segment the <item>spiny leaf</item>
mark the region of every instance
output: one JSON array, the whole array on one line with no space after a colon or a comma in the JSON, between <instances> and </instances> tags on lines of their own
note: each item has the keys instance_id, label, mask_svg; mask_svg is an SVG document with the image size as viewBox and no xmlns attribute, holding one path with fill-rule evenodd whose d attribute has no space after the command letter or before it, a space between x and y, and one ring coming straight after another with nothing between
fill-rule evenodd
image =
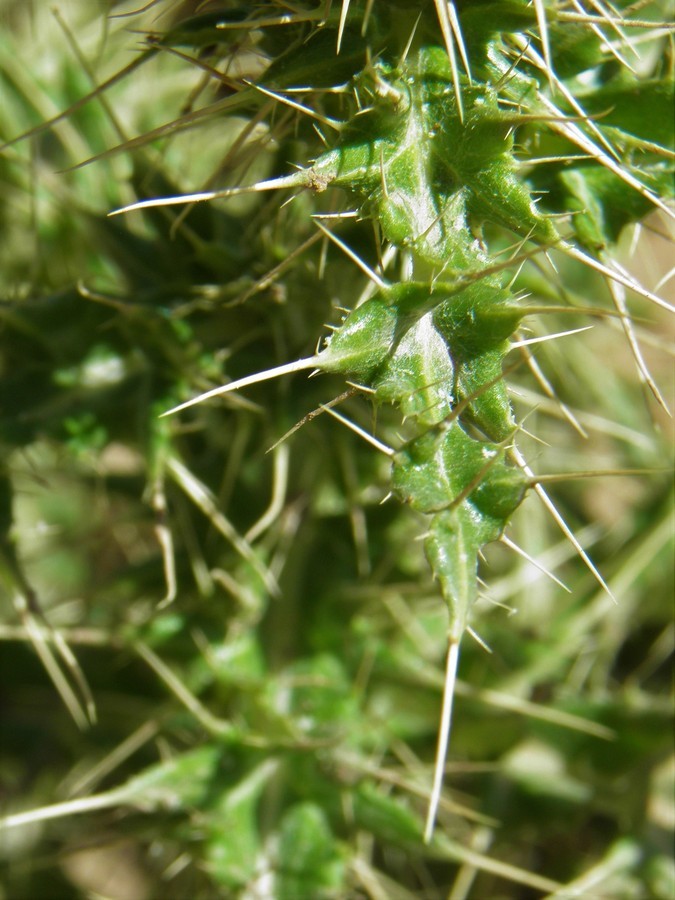
<instances>
[{"instance_id":1,"label":"spiny leaf","mask_svg":"<svg viewBox=\"0 0 675 900\"><path fill-rule=\"evenodd\" d=\"M480 245L472 235L469 226L478 227L485 218L504 224L518 233L548 243L556 242L557 234L551 222L539 215L524 184L517 178L512 154L514 117L499 110L496 94L485 84L465 88L465 117L459 117L446 54L439 48L426 48L412 61L393 71L379 65L356 84L369 107L349 122L335 148L320 157L308 173L309 181L322 189L330 185L346 187L364 199L363 212L377 219L386 238L396 245L410 249L419 258L457 272L472 266L485 257Z\"/></svg>"}]
</instances>

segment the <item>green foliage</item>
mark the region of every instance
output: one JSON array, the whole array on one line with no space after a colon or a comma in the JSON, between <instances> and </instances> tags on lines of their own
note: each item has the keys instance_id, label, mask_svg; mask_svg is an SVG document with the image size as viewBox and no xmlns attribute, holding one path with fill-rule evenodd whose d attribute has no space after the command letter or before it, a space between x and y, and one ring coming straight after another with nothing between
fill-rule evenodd
<instances>
[{"instance_id":1,"label":"green foliage","mask_svg":"<svg viewBox=\"0 0 675 900\"><path fill-rule=\"evenodd\" d=\"M0 39L0 220L6 237L0 249L0 597L6 739L0 754L6 805L0 852L6 896L131 897L527 897L596 890L615 897L671 896L668 830L672 825L672 717L666 663L672 651L669 441L656 381L668 382L666 292L655 273L667 268L667 204L673 197L672 36L660 3L603 5L509 0L474 2L438 3L152 4L145 9L72 3L64 29L43 6L5 1ZM436 832L428 842L437 796L427 810L442 691L451 696L458 643L463 641L456 718ZM547 511L549 489L564 520L591 550L602 576L569 548ZM628 260L625 232L649 214L654 236L637 244L649 263ZM506 556L515 541L569 585L569 596L528 562ZM556 480L575 471L651 470L649 476ZM526 342L590 323L603 327L532 347ZM131 886L104 882L106 860ZM493 650L463 639L468 629Z\"/></svg>"}]
</instances>

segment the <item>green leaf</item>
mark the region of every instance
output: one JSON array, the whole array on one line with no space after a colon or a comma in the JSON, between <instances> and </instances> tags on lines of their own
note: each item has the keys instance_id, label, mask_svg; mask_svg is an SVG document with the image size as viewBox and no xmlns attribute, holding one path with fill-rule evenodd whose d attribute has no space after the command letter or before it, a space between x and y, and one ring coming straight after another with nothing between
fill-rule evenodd
<instances>
[{"instance_id":1,"label":"green leaf","mask_svg":"<svg viewBox=\"0 0 675 900\"><path fill-rule=\"evenodd\" d=\"M216 773L218 764L222 754L222 748L212 744L206 744L193 750L177 755L170 759L148 768L109 793L119 804L126 803L147 812L163 809L169 811L185 811L202 805L208 796L209 787Z\"/></svg>"},{"instance_id":2,"label":"green leaf","mask_svg":"<svg viewBox=\"0 0 675 900\"><path fill-rule=\"evenodd\" d=\"M274 88L284 88L311 86L312 90L335 87L349 81L352 77L354 72L360 70L365 62L367 44L360 32L345 28L340 55L336 55L337 28L325 28L312 33L309 40L298 40L291 48L276 56L264 74L264 84ZM289 47L285 40L285 48Z\"/></svg>"},{"instance_id":3,"label":"green leaf","mask_svg":"<svg viewBox=\"0 0 675 900\"><path fill-rule=\"evenodd\" d=\"M460 640L465 630L469 613L477 597L477 558L482 544L499 537L499 529L491 526L491 521L472 515L473 511L468 504L462 503L457 508L447 510L435 516L431 521L425 543L425 551L434 575L439 581L449 614L448 638L456 642Z\"/></svg>"},{"instance_id":4,"label":"green leaf","mask_svg":"<svg viewBox=\"0 0 675 900\"><path fill-rule=\"evenodd\" d=\"M477 596L476 575L478 553L483 544L498 539L509 516L522 500L527 486L524 476L517 470L505 464L503 449L496 445L471 439L457 422L441 431L429 431L411 442L395 456L391 483L399 496L419 511L434 515L429 526L425 547L432 570L439 581L451 615L451 635L457 639L461 638L469 611Z\"/></svg>"},{"instance_id":5,"label":"green leaf","mask_svg":"<svg viewBox=\"0 0 675 900\"><path fill-rule=\"evenodd\" d=\"M224 12L207 12L185 18L165 32L159 41L162 46L174 47L178 46L201 47L208 47L221 42L229 42L234 41L239 30L225 27L229 25L235 25L243 23L250 14L250 10L243 6L238 8L232 8Z\"/></svg>"},{"instance_id":6,"label":"green leaf","mask_svg":"<svg viewBox=\"0 0 675 900\"><path fill-rule=\"evenodd\" d=\"M520 503L524 482L518 471L508 467L504 461L504 450L497 445L472 439L457 422L446 428L428 431L412 441L396 454L392 475L394 488L403 500L422 512L431 513L446 509L468 492L468 497L482 515L501 519ZM505 497L503 505L497 499L505 486L511 482L515 490ZM481 485L495 483L495 495Z\"/></svg>"},{"instance_id":7,"label":"green leaf","mask_svg":"<svg viewBox=\"0 0 675 900\"><path fill-rule=\"evenodd\" d=\"M464 115L460 116L446 52L431 46L420 51L416 58L395 71L381 65L374 67L356 84L366 110L352 118L336 147L321 156L307 174L308 183L320 190L331 184L347 188L363 199L362 212L377 219L387 240L409 249L420 259L443 266L446 271L473 269L486 257L480 244L472 235L470 226L478 227L486 217L519 233L547 244L558 238L552 223L539 214L524 183L517 177L512 154L514 117L499 108L496 93L486 84L463 87Z\"/></svg>"},{"instance_id":8,"label":"green leaf","mask_svg":"<svg viewBox=\"0 0 675 900\"><path fill-rule=\"evenodd\" d=\"M279 865L277 871L275 896L282 900L297 900L304 897L319 900L327 900L343 893L345 870L344 855L334 839L323 811L313 803L304 803L293 806L285 815L280 825L278 852Z\"/></svg>"},{"instance_id":9,"label":"green leaf","mask_svg":"<svg viewBox=\"0 0 675 900\"><path fill-rule=\"evenodd\" d=\"M580 102L588 114L599 116L598 124L603 130L611 128L612 136L620 148L622 135L639 138L653 146L657 145L672 150L675 142L675 121L673 114L675 99L675 83L672 77L639 79L623 73L591 93L580 96Z\"/></svg>"},{"instance_id":10,"label":"green leaf","mask_svg":"<svg viewBox=\"0 0 675 900\"><path fill-rule=\"evenodd\" d=\"M420 818L404 804L399 797L385 794L369 781L364 781L357 786L353 793L353 815L359 827L376 836L380 841L400 846L419 846L423 830Z\"/></svg>"},{"instance_id":11,"label":"green leaf","mask_svg":"<svg viewBox=\"0 0 675 900\"><path fill-rule=\"evenodd\" d=\"M230 888L241 888L250 882L255 874L258 856L261 851L261 837L257 820L257 809L261 794L278 769L278 761L270 757L236 781L233 787L222 792L210 807L200 823L206 832L205 849L205 860L210 875L217 883Z\"/></svg>"},{"instance_id":12,"label":"green leaf","mask_svg":"<svg viewBox=\"0 0 675 900\"><path fill-rule=\"evenodd\" d=\"M350 314L336 333L329 338L321 355L321 367L328 371L351 373L360 378L366 379L384 362L394 343L397 328L398 318L396 309L385 302L382 297L377 296L372 298Z\"/></svg>"},{"instance_id":13,"label":"green leaf","mask_svg":"<svg viewBox=\"0 0 675 900\"><path fill-rule=\"evenodd\" d=\"M572 220L578 238L584 246L597 252L616 242L625 226L642 218L653 208L653 204L613 173L605 169L591 166L583 166L560 174L559 179L566 194L564 202L567 210L575 213ZM645 186L665 198L673 194L674 167L664 162L642 171Z\"/></svg>"},{"instance_id":14,"label":"green leaf","mask_svg":"<svg viewBox=\"0 0 675 900\"><path fill-rule=\"evenodd\" d=\"M358 704L352 693L350 683L340 662L333 655L321 654L298 662L284 671L279 682L274 685L275 690L274 704L279 707L279 692L284 695L290 711L296 718L304 732L316 737L326 737L347 729L357 717ZM289 695L289 683L292 687Z\"/></svg>"},{"instance_id":15,"label":"green leaf","mask_svg":"<svg viewBox=\"0 0 675 900\"><path fill-rule=\"evenodd\" d=\"M404 417L415 416L420 423L431 425L441 423L451 412L454 398L452 392L454 368L446 342L440 332L435 326L433 313L429 312L410 328L397 344L378 373L374 382L377 400L399 404Z\"/></svg>"},{"instance_id":16,"label":"green leaf","mask_svg":"<svg viewBox=\"0 0 675 900\"><path fill-rule=\"evenodd\" d=\"M372 378L378 400L400 404L404 416L419 415L424 424L438 424L449 415L457 401L471 399L465 416L493 439L503 440L512 432L514 425L506 389L501 380L501 363L508 346L507 340L522 318L523 312L492 279L466 287L461 283L440 282L431 287L424 283L406 282L383 289L347 317L320 356L321 368L348 373L365 380Z\"/></svg>"}]
</instances>

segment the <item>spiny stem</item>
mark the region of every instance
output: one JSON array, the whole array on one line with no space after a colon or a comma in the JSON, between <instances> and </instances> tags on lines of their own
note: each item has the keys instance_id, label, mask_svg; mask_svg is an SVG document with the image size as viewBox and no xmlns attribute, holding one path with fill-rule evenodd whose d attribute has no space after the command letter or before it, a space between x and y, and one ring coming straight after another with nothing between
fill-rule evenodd
<instances>
[{"instance_id":1,"label":"spiny stem","mask_svg":"<svg viewBox=\"0 0 675 900\"><path fill-rule=\"evenodd\" d=\"M556 14L559 21L580 24L600 24L615 23L633 28L639 28L651 31L671 31L675 30L675 22L664 22L634 19L629 19L618 16L614 19L603 16L595 16L591 14L570 12L561 10Z\"/></svg>"},{"instance_id":2,"label":"spiny stem","mask_svg":"<svg viewBox=\"0 0 675 900\"><path fill-rule=\"evenodd\" d=\"M565 482L571 480L589 478L617 476L631 476L654 475L662 474L673 471L669 468L655 468L653 469L621 469L599 470L577 471L566 473L553 473L534 476L529 482L533 485L543 483Z\"/></svg>"},{"instance_id":3,"label":"spiny stem","mask_svg":"<svg viewBox=\"0 0 675 900\"><path fill-rule=\"evenodd\" d=\"M322 405L320 408L356 434L380 452L389 457L395 456L395 451L369 433L346 417L329 407Z\"/></svg>"},{"instance_id":4,"label":"spiny stem","mask_svg":"<svg viewBox=\"0 0 675 900\"><path fill-rule=\"evenodd\" d=\"M627 306L624 287L611 280L608 284L616 309L621 314L621 323L635 361L639 375L643 382L651 392L657 402L669 417L673 417L670 410L654 379L651 374L643 356Z\"/></svg>"},{"instance_id":5,"label":"spiny stem","mask_svg":"<svg viewBox=\"0 0 675 900\"><path fill-rule=\"evenodd\" d=\"M312 357L301 359L250 375L217 387L199 395L162 413L159 418L169 416L217 396L288 374L317 367L321 362L321 357L317 355Z\"/></svg>"},{"instance_id":6,"label":"spiny stem","mask_svg":"<svg viewBox=\"0 0 675 900\"><path fill-rule=\"evenodd\" d=\"M434 0L439 21L451 69L453 86L457 108L458 118L461 123L464 119L464 115L459 73L456 57L454 44L453 27L449 12L449 6L446 0Z\"/></svg>"},{"instance_id":7,"label":"spiny stem","mask_svg":"<svg viewBox=\"0 0 675 900\"><path fill-rule=\"evenodd\" d=\"M316 217L314 220L317 227L357 265L378 288L383 289L389 285L373 270L349 247L339 238L322 224Z\"/></svg>"},{"instance_id":8,"label":"spiny stem","mask_svg":"<svg viewBox=\"0 0 675 900\"><path fill-rule=\"evenodd\" d=\"M532 565L552 580L568 593L572 593L571 589L566 585L553 573L546 568L534 557L529 554L504 534L499 539L509 548L526 560Z\"/></svg>"},{"instance_id":9,"label":"spiny stem","mask_svg":"<svg viewBox=\"0 0 675 900\"><path fill-rule=\"evenodd\" d=\"M342 402L346 399L355 395L359 389L355 386L351 386L348 390L342 393L325 404L322 404L308 413L279 438L273 445L266 450L266 454L274 451L279 445L285 441L303 426L311 421L315 418Z\"/></svg>"},{"instance_id":10,"label":"spiny stem","mask_svg":"<svg viewBox=\"0 0 675 900\"><path fill-rule=\"evenodd\" d=\"M86 95L73 103L65 110L48 120L44 121L20 135L0 145L0 152L22 141L40 134L72 115L112 86L128 76L145 61L158 52L158 48L152 47L143 52L134 60Z\"/></svg>"},{"instance_id":11,"label":"spiny stem","mask_svg":"<svg viewBox=\"0 0 675 900\"><path fill-rule=\"evenodd\" d=\"M452 722L452 711L459 655L459 639L453 636L449 640L446 663L442 710L435 763L433 785L428 810L424 834L424 841L427 845L432 839L443 784L444 770Z\"/></svg>"},{"instance_id":12,"label":"spiny stem","mask_svg":"<svg viewBox=\"0 0 675 900\"><path fill-rule=\"evenodd\" d=\"M251 545L255 540L274 523L281 513L285 502L288 483L289 457L289 452L287 444L278 444L274 453L273 482L272 494L268 506L261 516L248 530L244 536L244 540Z\"/></svg>"},{"instance_id":13,"label":"spiny stem","mask_svg":"<svg viewBox=\"0 0 675 900\"><path fill-rule=\"evenodd\" d=\"M615 174L645 198L663 211L671 218L675 218L675 214L665 201L644 186L641 182L614 159L595 145L574 122L569 120L552 102L540 94L539 99L560 121L551 121L551 129L560 133L573 143L585 150L591 158Z\"/></svg>"},{"instance_id":14,"label":"spiny stem","mask_svg":"<svg viewBox=\"0 0 675 900\"><path fill-rule=\"evenodd\" d=\"M6 816L0 819L0 830L15 828L36 823L87 812L109 808L123 803L128 798L120 796L119 790L112 790L105 793L81 798L77 798L27 811Z\"/></svg>"},{"instance_id":15,"label":"spiny stem","mask_svg":"<svg viewBox=\"0 0 675 900\"><path fill-rule=\"evenodd\" d=\"M512 349L546 342L563 337L581 333L582 332L592 329L594 326L586 326L559 333L510 342L510 348Z\"/></svg>"},{"instance_id":16,"label":"spiny stem","mask_svg":"<svg viewBox=\"0 0 675 900\"><path fill-rule=\"evenodd\" d=\"M544 63L544 69L547 74L549 80L549 84L552 91L556 82L555 75L552 64L546 12L543 0L534 0L535 11L543 53Z\"/></svg>"},{"instance_id":17,"label":"spiny stem","mask_svg":"<svg viewBox=\"0 0 675 900\"><path fill-rule=\"evenodd\" d=\"M205 729L210 734L222 736L226 736L233 731L233 727L230 723L215 716L185 685L182 679L176 675L150 647L141 641L135 641L134 648L137 654L155 673L183 705Z\"/></svg>"},{"instance_id":18,"label":"spiny stem","mask_svg":"<svg viewBox=\"0 0 675 900\"><path fill-rule=\"evenodd\" d=\"M535 357L527 347L521 347L520 351L535 379L546 396L550 398L557 406L564 417L583 439L588 437L587 433L570 408L558 397L554 387L544 373Z\"/></svg>"},{"instance_id":19,"label":"spiny stem","mask_svg":"<svg viewBox=\"0 0 675 900\"><path fill-rule=\"evenodd\" d=\"M580 249L566 242L561 242L557 247L568 255L609 278L630 289L670 312L675 313L675 307L642 286L634 280L616 269L605 265L600 261L585 253Z\"/></svg>"},{"instance_id":20,"label":"spiny stem","mask_svg":"<svg viewBox=\"0 0 675 900\"><path fill-rule=\"evenodd\" d=\"M517 448L513 447L510 452L524 473L535 482L533 485L534 489L551 515L573 546L596 580L613 602L617 602L613 593L592 561L560 514L557 509L540 484L536 483L536 476L527 464L523 456Z\"/></svg>"},{"instance_id":21,"label":"spiny stem","mask_svg":"<svg viewBox=\"0 0 675 900\"><path fill-rule=\"evenodd\" d=\"M290 99L281 94L256 84L244 78L243 82L253 89L264 95L269 97L277 102L283 103L291 108L304 114L338 131L342 128L342 123L337 120L327 117L304 105Z\"/></svg>"},{"instance_id":22,"label":"spiny stem","mask_svg":"<svg viewBox=\"0 0 675 900\"><path fill-rule=\"evenodd\" d=\"M338 29L336 49L336 54L339 55L347 17L350 4L350 0L342 0Z\"/></svg>"},{"instance_id":23,"label":"spiny stem","mask_svg":"<svg viewBox=\"0 0 675 900\"><path fill-rule=\"evenodd\" d=\"M133 211L143 209L208 201L216 199L222 199L245 194L295 187L303 187L307 185L307 177L302 171L291 175L268 180L246 187L233 188L216 191L207 191L161 198L153 198L139 201L124 207L109 212L107 217L111 217Z\"/></svg>"},{"instance_id":24,"label":"spiny stem","mask_svg":"<svg viewBox=\"0 0 675 900\"><path fill-rule=\"evenodd\" d=\"M219 509L216 501L208 488L200 481L174 455L167 460L167 470L177 484L246 562L250 564L260 576L271 596L276 597L280 596L280 590L276 579L271 571L264 565L248 542L239 533L232 524Z\"/></svg>"},{"instance_id":25,"label":"spiny stem","mask_svg":"<svg viewBox=\"0 0 675 900\"><path fill-rule=\"evenodd\" d=\"M22 596L18 595L15 598L15 605L23 620L24 626L34 649L44 668L74 721L83 732L96 720L90 718L87 714L57 659L50 647L45 635L24 603Z\"/></svg>"}]
</instances>

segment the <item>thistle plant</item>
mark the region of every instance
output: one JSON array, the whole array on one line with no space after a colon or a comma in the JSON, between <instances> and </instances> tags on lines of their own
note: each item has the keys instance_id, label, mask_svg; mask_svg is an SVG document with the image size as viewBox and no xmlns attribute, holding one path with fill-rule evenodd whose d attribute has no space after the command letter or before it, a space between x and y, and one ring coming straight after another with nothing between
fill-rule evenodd
<instances>
[{"instance_id":1,"label":"thistle plant","mask_svg":"<svg viewBox=\"0 0 675 900\"><path fill-rule=\"evenodd\" d=\"M486 850L504 810L497 803L461 804L444 781L461 646L475 674L488 646L502 654L507 626L495 630L482 558L496 542L526 557L509 533L521 517L538 521L537 499L600 590L555 630L549 661L521 662L521 711L601 744L614 733L591 709L536 708L535 689L564 673L579 622L622 603L620 592L594 563L548 490L575 473L545 468L535 442L542 411L568 430L551 432L561 449L575 431L585 437L593 414L574 395L574 384L593 390L589 360L570 349L592 325L625 337L645 411L667 408L642 347L658 344L648 323L668 321L665 286L631 273L615 250L628 228L647 218L662 236L673 216L672 27L658 3L497 2L345 3L209 5L178 13L161 3L128 14L144 36L138 56L44 121L4 138L9 167L28 143L65 169L74 210L96 232L103 259L51 295L9 303L4 327L21 342L86 310L87 323L42 366L20 365L7 395L7 446L67 447L77 479L103 478L106 497L136 495L152 546L137 558L122 538L126 559L102 585L92 573L77 584L84 597L111 597L113 610L78 639L131 653L175 698L166 710L138 724L138 746L161 737L171 745L165 756L112 787L5 817L6 829L107 808L176 809L179 821L162 835L164 865L182 893L299 897L418 895L483 896L497 896L503 879L545 896L596 885L625 897L640 883L664 897L664 864L656 848L621 841L601 848L591 866L522 864L512 847L506 862ZM53 623L19 540L2 542L6 580L22 625L77 722L93 720L96 697L73 654L79 631ZM397 680L439 685L436 666L412 657L441 636L446 648L434 773L416 771L435 729L415 721L414 701L390 687ZM167 81L160 111L180 100L173 119L140 110L137 137L119 120L114 94L140 82L149 65ZM584 466L576 475L664 478L662 452L653 441L621 466ZM90 136L104 120L118 140L61 164L72 122ZM90 171L111 179L95 214L77 194ZM340 604L353 604L360 590L373 598L339 635ZM405 627L401 638L383 639L378 603ZM10 491L21 488L21 476L7 466L5 532L11 529ZM518 770L519 742L492 751ZM343 556L355 557L358 576L345 587ZM23 400L36 376L45 391L38 404ZM459 719L458 752L466 756L471 738ZM668 538L656 528L652 556L663 552ZM272 458L269 504L257 487L268 479ZM563 792L578 784L567 774Z\"/></svg>"}]
</instances>

